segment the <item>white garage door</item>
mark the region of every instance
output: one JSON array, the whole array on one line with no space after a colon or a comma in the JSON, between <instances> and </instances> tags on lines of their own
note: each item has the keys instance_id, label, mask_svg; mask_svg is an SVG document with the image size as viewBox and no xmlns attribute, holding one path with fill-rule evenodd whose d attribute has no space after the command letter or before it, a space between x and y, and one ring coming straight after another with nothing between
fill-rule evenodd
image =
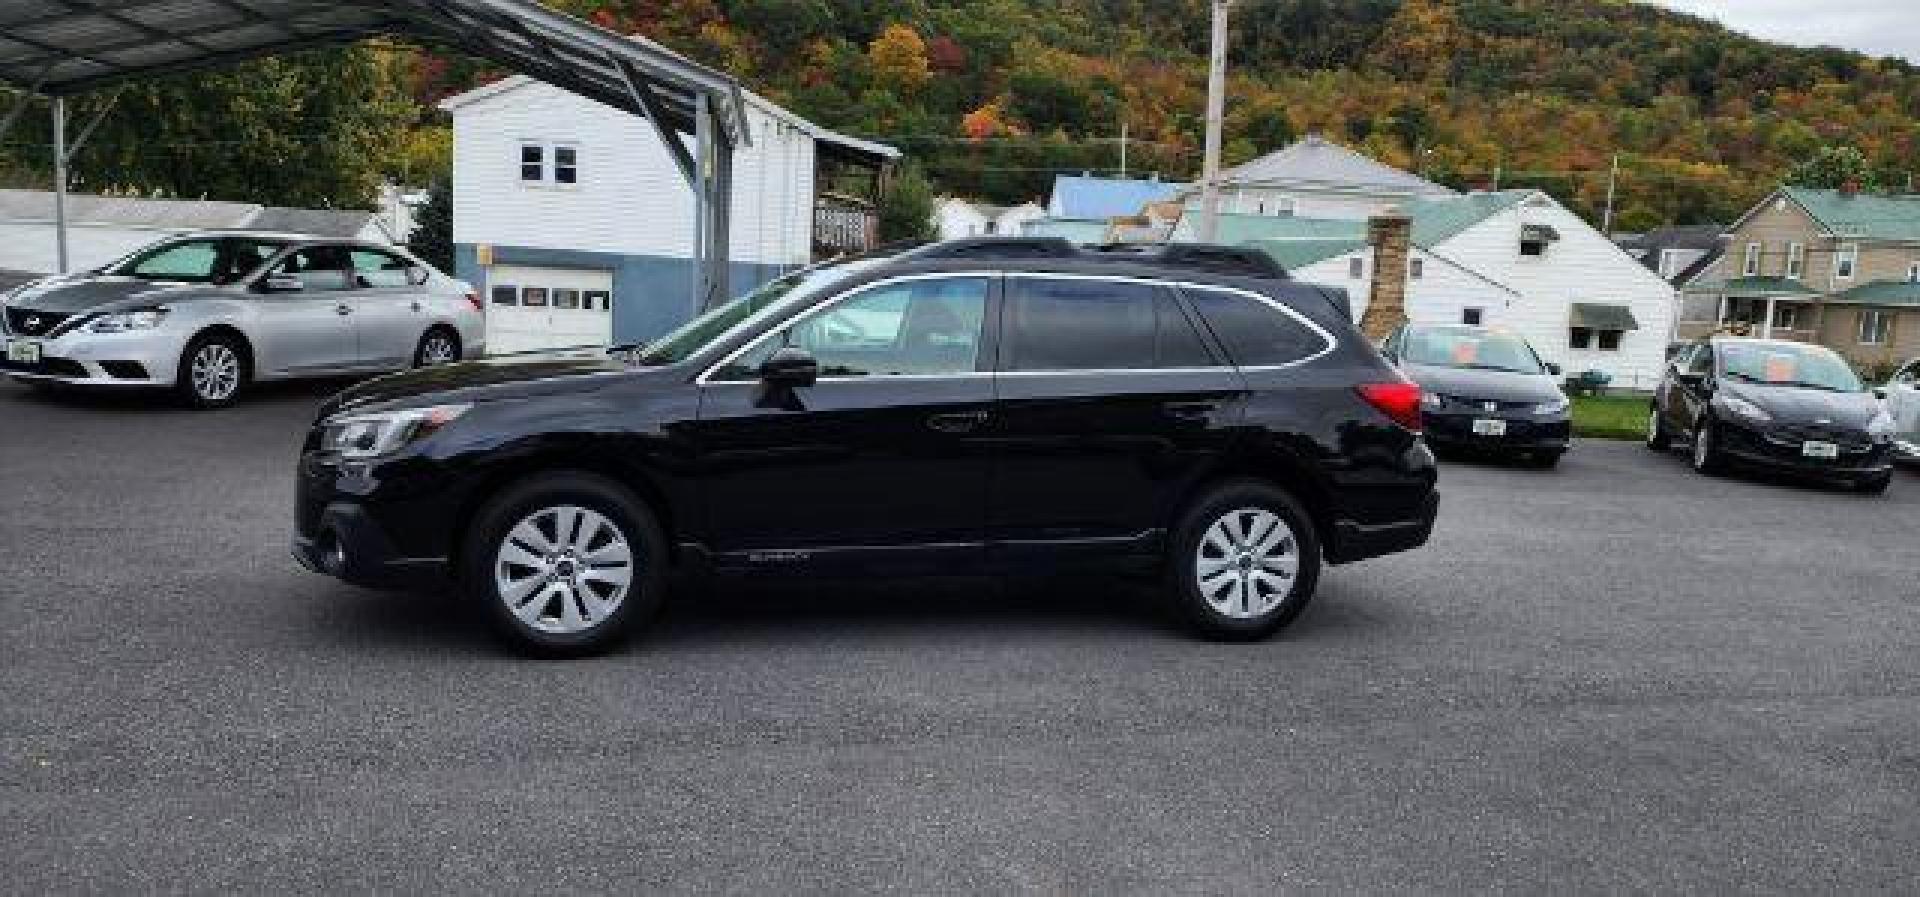
<instances>
[{"instance_id":1,"label":"white garage door","mask_svg":"<svg viewBox=\"0 0 1920 897\"><path fill-rule=\"evenodd\" d=\"M491 355L583 346L605 346L612 342L612 275L608 271L517 266L495 266L488 275L487 347Z\"/></svg>"}]
</instances>

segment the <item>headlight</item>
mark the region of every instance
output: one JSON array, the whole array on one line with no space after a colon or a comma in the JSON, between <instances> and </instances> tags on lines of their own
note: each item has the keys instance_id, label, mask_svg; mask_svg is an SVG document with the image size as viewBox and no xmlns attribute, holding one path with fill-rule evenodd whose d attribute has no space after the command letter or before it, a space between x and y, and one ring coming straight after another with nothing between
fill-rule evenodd
<instances>
[{"instance_id":1,"label":"headlight","mask_svg":"<svg viewBox=\"0 0 1920 897\"><path fill-rule=\"evenodd\" d=\"M1771 415L1755 403L1735 396L1722 396L1721 401L1726 408L1738 416L1756 422L1767 422L1772 420Z\"/></svg>"},{"instance_id":2,"label":"headlight","mask_svg":"<svg viewBox=\"0 0 1920 897\"><path fill-rule=\"evenodd\" d=\"M447 405L380 413L338 415L323 422L322 449L336 452L346 459L371 459L392 453L408 444L424 438L460 417L471 408L470 404Z\"/></svg>"},{"instance_id":3,"label":"headlight","mask_svg":"<svg viewBox=\"0 0 1920 897\"><path fill-rule=\"evenodd\" d=\"M152 308L106 314L94 320L88 327L90 331L98 333L114 333L154 329L159 326L170 311L164 307Z\"/></svg>"},{"instance_id":4,"label":"headlight","mask_svg":"<svg viewBox=\"0 0 1920 897\"><path fill-rule=\"evenodd\" d=\"M1441 409L1444 403L1442 399L1438 394L1432 392L1422 391L1420 399L1420 407L1424 410L1437 410Z\"/></svg>"},{"instance_id":5,"label":"headlight","mask_svg":"<svg viewBox=\"0 0 1920 897\"><path fill-rule=\"evenodd\" d=\"M1534 415L1547 416L1559 415L1567 412L1570 408L1570 402L1565 396L1538 404L1533 409Z\"/></svg>"},{"instance_id":6,"label":"headlight","mask_svg":"<svg viewBox=\"0 0 1920 897\"><path fill-rule=\"evenodd\" d=\"M1869 422L1866 427L1869 436L1879 439L1888 439L1897 432L1897 425L1893 417L1887 411L1881 410Z\"/></svg>"}]
</instances>

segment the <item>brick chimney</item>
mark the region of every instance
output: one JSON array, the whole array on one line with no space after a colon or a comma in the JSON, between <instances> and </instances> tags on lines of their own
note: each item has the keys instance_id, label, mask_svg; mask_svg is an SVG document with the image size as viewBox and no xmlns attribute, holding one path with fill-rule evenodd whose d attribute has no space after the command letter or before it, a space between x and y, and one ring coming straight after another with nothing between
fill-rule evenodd
<instances>
[{"instance_id":1,"label":"brick chimney","mask_svg":"<svg viewBox=\"0 0 1920 897\"><path fill-rule=\"evenodd\" d=\"M1367 228L1368 242L1373 250L1370 298L1360 329L1368 340L1377 344L1388 336L1406 320L1406 301L1411 243L1411 218L1396 207L1369 219Z\"/></svg>"}]
</instances>

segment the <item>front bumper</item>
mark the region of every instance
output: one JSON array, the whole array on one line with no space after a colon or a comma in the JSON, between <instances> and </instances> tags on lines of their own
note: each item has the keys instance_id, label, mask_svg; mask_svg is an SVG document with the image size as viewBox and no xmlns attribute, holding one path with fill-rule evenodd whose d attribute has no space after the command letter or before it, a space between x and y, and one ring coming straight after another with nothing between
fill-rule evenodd
<instances>
[{"instance_id":1,"label":"front bumper","mask_svg":"<svg viewBox=\"0 0 1920 897\"><path fill-rule=\"evenodd\" d=\"M1895 462L1910 464L1920 464L1920 434L1905 434L1894 438L1892 457Z\"/></svg>"},{"instance_id":2,"label":"front bumper","mask_svg":"<svg viewBox=\"0 0 1920 897\"><path fill-rule=\"evenodd\" d=\"M1543 417L1505 413L1465 413L1448 411L1436 412L1423 412L1424 434L1428 442L1447 447L1472 448L1508 452L1564 452L1571 447L1571 422L1569 417ZM1501 420L1505 428L1504 434L1496 436L1475 434L1474 422L1479 420Z\"/></svg>"},{"instance_id":3,"label":"front bumper","mask_svg":"<svg viewBox=\"0 0 1920 897\"><path fill-rule=\"evenodd\" d=\"M448 563L445 557L406 557L399 552L385 530L361 508L345 502L336 502L321 509L311 532L297 532L292 541L291 550L296 560L308 570L338 578L353 585L377 589L417 589L438 587L449 581Z\"/></svg>"},{"instance_id":4,"label":"front bumper","mask_svg":"<svg viewBox=\"0 0 1920 897\"><path fill-rule=\"evenodd\" d=\"M1723 421L1716 428L1721 450L1738 463L1775 472L1811 478L1855 481L1883 476L1891 471L1894 459L1894 446L1889 443L1873 443L1863 437L1853 440L1838 440L1841 445L1840 458L1820 459L1806 457L1803 452L1804 441L1798 437L1787 438L1777 434Z\"/></svg>"},{"instance_id":5,"label":"front bumper","mask_svg":"<svg viewBox=\"0 0 1920 897\"><path fill-rule=\"evenodd\" d=\"M0 351L0 372L16 380L107 387L169 387L175 382L186 335L174 333L164 326L152 330L102 334L79 328L48 340L0 334L0 341L30 340L39 343L41 360L33 364L6 361L6 354Z\"/></svg>"}]
</instances>

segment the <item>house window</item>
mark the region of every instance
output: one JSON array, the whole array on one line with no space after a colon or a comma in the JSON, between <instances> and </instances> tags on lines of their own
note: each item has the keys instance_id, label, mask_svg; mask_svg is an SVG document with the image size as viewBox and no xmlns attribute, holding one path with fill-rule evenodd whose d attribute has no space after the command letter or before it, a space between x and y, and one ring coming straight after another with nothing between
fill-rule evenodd
<instances>
[{"instance_id":1,"label":"house window","mask_svg":"<svg viewBox=\"0 0 1920 897\"><path fill-rule=\"evenodd\" d=\"M1365 261L1363 257L1354 257L1349 259L1349 275L1350 279L1360 279L1364 277L1365 271Z\"/></svg>"},{"instance_id":2,"label":"house window","mask_svg":"<svg viewBox=\"0 0 1920 897\"><path fill-rule=\"evenodd\" d=\"M1538 257L1546 255L1547 241L1540 239L1530 239L1523 236L1520 245L1520 255L1530 257Z\"/></svg>"},{"instance_id":3,"label":"house window","mask_svg":"<svg viewBox=\"0 0 1920 897\"><path fill-rule=\"evenodd\" d=\"M1890 341L1893 317L1891 312L1880 310L1862 310L1859 315L1858 342L1864 345L1883 345Z\"/></svg>"},{"instance_id":4,"label":"house window","mask_svg":"<svg viewBox=\"0 0 1920 897\"><path fill-rule=\"evenodd\" d=\"M1595 332L1598 339L1598 349L1602 351L1619 351L1623 332L1618 330L1600 330Z\"/></svg>"},{"instance_id":5,"label":"house window","mask_svg":"<svg viewBox=\"0 0 1920 897\"><path fill-rule=\"evenodd\" d=\"M1569 333L1569 347L1575 349L1585 349L1590 348L1594 331L1584 327L1571 327Z\"/></svg>"},{"instance_id":6,"label":"house window","mask_svg":"<svg viewBox=\"0 0 1920 897\"><path fill-rule=\"evenodd\" d=\"M1484 318L1484 310L1480 308L1466 308L1462 310L1462 323L1467 326L1482 326Z\"/></svg>"},{"instance_id":7,"label":"house window","mask_svg":"<svg viewBox=\"0 0 1920 897\"><path fill-rule=\"evenodd\" d=\"M1754 277L1760 274L1762 247L1761 243L1748 243L1745 248L1743 271L1743 276Z\"/></svg>"},{"instance_id":8,"label":"house window","mask_svg":"<svg viewBox=\"0 0 1920 897\"><path fill-rule=\"evenodd\" d=\"M1844 244L1838 248L1835 255L1834 270L1835 279L1848 280L1854 278L1857 265L1859 248L1857 244Z\"/></svg>"},{"instance_id":9,"label":"house window","mask_svg":"<svg viewBox=\"0 0 1920 897\"><path fill-rule=\"evenodd\" d=\"M535 183L542 182L545 178L545 147L538 144L521 144L520 149L520 176L522 181Z\"/></svg>"},{"instance_id":10,"label":"house window","mask_svg":"<svg viewBox=\"0 0 1920 897\"><path fill-rule=\"evenodd\" d=\"M498 305L517 305L519 301L519 287L511 285L496 285L491 288L491 302Z\"/></svg>"},{"instance_id":11,"label":"house window","mask_svg":"<svg viewBox=\"0 0 1920 897\"><path fill-rule=\"evenodd\" d=\"M1798 317L1799 307L1794 305L1777 305L1774 311L1773 324L1774 329L1798 330Z\"/></svg>"},{"instance_id":12,"label":"house window","mask_svg":"<svg viewBox=\"0 0 1920 897\"><path fill-rule=\"evenodd\" d=\"M1615 352L1620 350L1624 331L1611 329L1597 329L1585 327L1571 327L1569 331L1569 346L1573 349L1596 349L1602 351Z\"/></svg>"},{"instance_id":13,"label":"house window","mask_svg":"<svg viewBox=\"0 0 1920 897\"><path fill-rule=\"evenodd\" d=\"M1910 263L1907 275L1907 280L1911 283L1920 283L1920 262Z\"/></svg>"},{"instance_id":14,"label":"house window","mask_svg":"<svg viewBox=\"0 0 1920 897\"><path fill-rule=\"evenodd\" d=\"M1805 246L1798 242L1789 244L1786 272L1788 278L1798 280L1802 278L1804 273L1805 251Z\"/></svg>"},{"instance_id":15,"label":"house window","mask_svg":"<svg viewBox=\"0 0 1920 897\"><path fill-rule=\"evenodd\" d=\"M1297 200L1289 197L1285 197L1274 200L1274 215L1281 217L1293 217L1297 212Z\"/></svg>"},{"instance_id":16,"label":"house window","mask_svg":"<svg viewBox=\"0 0 1920 897\"><path fill-rule=\"evenodd\" d=\"M1418 258L1409 259L1409 275L1411 279L1421 279L1424 274L1424 259Z\"/></svg>"},{"instance_id":17,"label":"house window","mask_svg":"<svg viewBox=\"0 0 1920 897\"><path fill-rule=\"evenodd\" d=\"M557 146L553 147L554 164L553 179L555 183L571 185L578 183L578 148L573 146Z\"/></svg>"}]
</instances>

